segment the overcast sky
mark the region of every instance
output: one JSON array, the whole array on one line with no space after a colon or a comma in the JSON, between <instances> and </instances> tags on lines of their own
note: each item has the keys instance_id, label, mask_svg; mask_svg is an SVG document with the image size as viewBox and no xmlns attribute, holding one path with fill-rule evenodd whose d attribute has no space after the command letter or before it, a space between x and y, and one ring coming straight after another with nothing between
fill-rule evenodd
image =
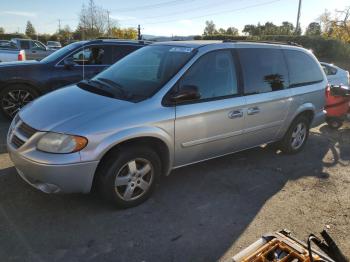
<instances>
[{"instance_id":1,"label":"overcast sky","mask_svg":"<svg viewBox=\"0 0 350 262\"><path fill-rule=\"evenodd\" d=\"M295 24L298 4L298 0L160 0L148 1L136 0L132 1L118 0L95 0L96 4L110 11L113 18L118 19L120 27L135 27L141 23L142 34L162 35L166 36L177 35L189 35L202 34L206 20L213 20L218 28L233 26L241 30L245 24L251 24L264 23L268 21L279 24L283 21L289 21ZM54 33L58 27L58 19L61 19L62 26L69 25L73 30L77 26L79 13L83 2L87 3L87 0L60 0L56 1L40 0L0 0L0 27L4 27L6 32L24 32L27 19L31 21L38 33ZM350 0L302 0L301 25L304 29L309 23L315 21L325 9L332 11L336 9L340 10L350 5Z\"/></svg>"}]
</instances>

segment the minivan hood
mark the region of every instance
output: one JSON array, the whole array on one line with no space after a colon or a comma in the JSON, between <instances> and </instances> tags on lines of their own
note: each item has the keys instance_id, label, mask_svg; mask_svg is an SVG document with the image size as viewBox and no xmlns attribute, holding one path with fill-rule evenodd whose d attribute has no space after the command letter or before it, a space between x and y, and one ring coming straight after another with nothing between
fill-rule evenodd
<instances>
[{"instance_id":1,"label":"minivan hood","mask_svg":"<svg viewBox=\"0 0 350 262\"><path fill-rule=\"evenodd\" d=\"M69 132L79 126L83 125L91 120L102 116L109 111L118 111L122 108L131 104L130 102L120 100L95 94L81 89L75 85L73 85L54 91L35 100L20 111L20 117L25 123L34 128L41 131Z\"/></svg>"}]
</instances>

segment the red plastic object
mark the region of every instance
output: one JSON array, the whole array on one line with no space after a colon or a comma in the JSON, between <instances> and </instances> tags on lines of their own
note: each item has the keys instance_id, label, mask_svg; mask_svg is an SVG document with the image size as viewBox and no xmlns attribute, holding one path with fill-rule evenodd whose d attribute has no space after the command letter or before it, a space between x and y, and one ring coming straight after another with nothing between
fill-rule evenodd
<instances>
[{"instance_id":1,"label":"red plastic object","mask_svg":"<svg viewBox=\"0 0 350 262\"><path fill-rule=\"evenodd\" d=\"M341 118L345 116L346 116L349 111L350 101L350 97L348 96L332 96L329 87L327 87L326 94L326 106L325 108L327 113L327 117L332 117Z\"/></svg>"}]
</instances>

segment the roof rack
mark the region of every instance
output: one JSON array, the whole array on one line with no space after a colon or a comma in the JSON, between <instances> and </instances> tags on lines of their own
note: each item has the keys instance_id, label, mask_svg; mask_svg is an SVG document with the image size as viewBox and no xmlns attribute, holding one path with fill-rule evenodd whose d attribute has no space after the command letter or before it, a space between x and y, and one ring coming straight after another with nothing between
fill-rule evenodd
<instances>
[{"instance_id":1,"label":"roof rack","mask_svg":"<svg viewBox=\"0 0 350 262\"><path fill-rule=\"evenodd\" d=\"M284 42L274 41L267 41L261 40L263 41L255 40L237 40L225 39L227 40L223 40L223 43L235 43L240 42L257 43L275 44L280 45L287 45L301 47L303 46L299 44L291 41Z\"/></svg>"},{"instance_id":2,"label":"roof rack","mask_svg":"<svg viewBox=\"0 0 350 262\"><path fill-rule=\"evenodd\" d=\"M90 41L99 42L107 41L109 40L121 42L130 42L144 44L149 44L154 43L154 41L146 40L142 40L126 39L122 39L107 37L109 38L102 37L98 38Z\"/></svg>"}]
</instances>

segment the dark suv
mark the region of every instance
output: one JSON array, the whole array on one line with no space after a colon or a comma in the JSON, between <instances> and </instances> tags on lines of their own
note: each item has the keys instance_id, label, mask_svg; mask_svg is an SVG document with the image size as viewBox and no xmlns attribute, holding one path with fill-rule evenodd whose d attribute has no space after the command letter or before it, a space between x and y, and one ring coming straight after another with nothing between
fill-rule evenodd
<instances>
[{"instance_id":1,"label":"dark suv","mask_svg":"<svg viewBox=\"0 0 350 262\"><path fill-rule=\"evenodd\" d=\"M2 63L0 65L0 109L5 116L12 118L26 104L41 95L70 84L76 83L82 80L91 78L128 54L146 45L145 41L119 40L94 40L92 41L83 41L73 43L57 51L40 61L33 61Z\"/></svg>"}]
</instances>

